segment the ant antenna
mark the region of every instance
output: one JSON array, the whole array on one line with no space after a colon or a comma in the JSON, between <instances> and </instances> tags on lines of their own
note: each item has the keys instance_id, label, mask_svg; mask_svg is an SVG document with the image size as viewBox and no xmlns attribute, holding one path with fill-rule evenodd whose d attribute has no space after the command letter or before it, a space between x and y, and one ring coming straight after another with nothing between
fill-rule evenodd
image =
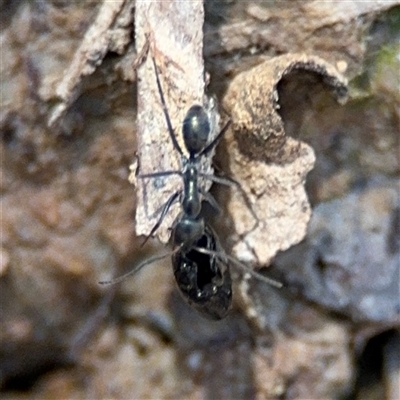
<instances>
[{"instance_id":1,"label":"ant antenna","mask_svg":"<svg viewBox=\"0 0 400 400\"><path fill-rule=\"evenodd\" d=\"M169 114L164 96L162 89L158 72L157 67L154 56L152 54L152 59L155 71L156 79L157 86L161 101L163 111L166 121L168 129L168 131L174 147L179 153L182 157L184 154L176 138L176 137L171 121Z\"/></svg>"}]
</instances>

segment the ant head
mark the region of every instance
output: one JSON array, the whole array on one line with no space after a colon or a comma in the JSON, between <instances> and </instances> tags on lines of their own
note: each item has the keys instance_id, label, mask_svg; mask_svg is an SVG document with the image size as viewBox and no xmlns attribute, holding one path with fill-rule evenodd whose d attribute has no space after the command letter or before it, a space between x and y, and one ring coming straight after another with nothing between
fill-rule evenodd
<instances>
[{"instance_id":1,"label":"ant head","mask_svg":"<svg viewBox=\"0 0 400 400\"><path fill-rule=\"evenodd\" d=\"M197 154L204 149L208 141L210 130L210 125L209 118L203 107L199 105L193 105L188 111L183 122L183 137L185 145L191 157Z\"/></svg>"}]
</instances>

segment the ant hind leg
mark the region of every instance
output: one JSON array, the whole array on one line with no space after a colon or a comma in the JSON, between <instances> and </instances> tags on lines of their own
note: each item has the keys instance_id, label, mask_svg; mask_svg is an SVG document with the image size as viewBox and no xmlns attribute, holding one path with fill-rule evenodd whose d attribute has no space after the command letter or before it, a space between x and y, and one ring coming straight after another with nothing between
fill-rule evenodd
<instances>
[{"instance_id":1,"label":"ant hind leg","mask_svg":"<svg viewBox=\"0 0 400 400\"><path fill-rule=\"evenodd\" d=\"M199 173L199 176L204 178L210 180L215 183L230 187L235 187L241 194L244 200L247 207L255 221L254 227L251 229L253 230L257 228L259 224L259 220L257 215L250 201L247 194L239 182L232 178L224 176L224 177L212 175L201 173Z\"/></svg>"},{"instance_id":2,"label":"ant hind leg","mask_svg":"<svg viewBox=\"0 0 400 400\"><path fill-rule=\"evenodd\" d=\"M146 266L163 259L174 254L175 253L180 250L180 246L178 248L174 250L167 253L149 258L140 263L131 270L128 272L122 275L112 279L98 282L101 285L111 285L116 284L123 281L124 280L128 277L137 273Z\"/></svg>"},{"instance_id":3,"label":"ant hind leg","mask_svg":"<svg viewBox=\"0 0 400 400\"><path fill-rule=\"evenodd\" d=\"M160 217L159 218L157 222L153 227L151 231L146 237L142 244L141 245L142 248L151 236L152 237L159 227L164 219L171 206L177 199L181 194L181 190L177 192L173 193L167 201L163 206Z\"/></svg>"}]
</instances>

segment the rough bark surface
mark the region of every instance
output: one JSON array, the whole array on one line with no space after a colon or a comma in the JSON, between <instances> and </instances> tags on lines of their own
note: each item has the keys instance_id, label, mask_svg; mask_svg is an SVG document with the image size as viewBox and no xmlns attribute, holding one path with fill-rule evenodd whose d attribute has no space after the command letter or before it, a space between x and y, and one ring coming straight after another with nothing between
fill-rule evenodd
<instances>
[{"instance_id":1,"label":"rough bark surface","mask_svg":"<svg viewBox=\"0 0 400 400\"><path fill-rule=\"evenodd\" d=\"M398 286L400 250L399 159L399 1L302 1L298 2L222 1L205 3L204 42L201 36L202 2L120 2L3 1L0 5L1 82L0 87L1 178L0 183L1 228L0 269L0 397L12 399L41 398L160 398L293 399L374 398L398 400L400 369L398 358L399 327ZM225 210L215 227L227 251L257 267L270 262L269 272L286 284L280 291L234 272L235 307L230 316L218 324L202 319L176 293L169 259L148 267L119 287L104 288L96 283L129 270L142 260L166 249L155 240L142 249L135 228L135 213L145 233L152 226L155 211L180 184L179 178L130 185L128 167L139 154L141 173L179 167L179 158L171 145L156 89L153 67L143 48L144 36L150 33L154 38L147 54L155 57L177 139L186 110L194 102L204 102L203 53L210 89L228 111L234 124L214 156L220 172L239 180L261 224L253 232L252 217L239 192L230 189L229 196L218 184L211 188ZM350 80L350 97L345 106L339 106L330 90L342 87L343 80L330 65ZM308 233L303 242L271 258L275 252L301 239L310 213L305 192L314 210ZM171 210L159 233L165 241L169 235L168 229L180 207ZM267 83L250 89L253 78ZM215 111L215 134L221 124ZM206 159L203 168L211 170L211 159Z\"/></svg>"}]
</instances>

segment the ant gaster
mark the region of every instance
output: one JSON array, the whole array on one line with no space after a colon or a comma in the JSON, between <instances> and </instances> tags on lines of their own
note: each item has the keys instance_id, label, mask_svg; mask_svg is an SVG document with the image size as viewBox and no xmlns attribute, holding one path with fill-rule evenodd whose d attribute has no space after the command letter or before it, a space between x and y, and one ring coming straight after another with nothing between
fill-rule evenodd
<instances>
[{"instance_id":1,"label":"ant gaster","mask_svg":"<svg viewBox=\"0 0 400 400\"><path fill-rule=\"evenodd\" d=\"M172 238L173 250L168 253L150 258L138 265L131 271L110 281L100 283L107 284L120 282L128 276L137 272L145 266L171 255L175 279L181 292L187 302L205 317L216 320L224 318L231 307L232 297L232 284L228 261L261 280L278 287L282 287L280 283L260 275L224 252L221 248L216 235L211 228L200 215L202 198L209 202L213 208L219 210L219 206L211 195L198 185L199 177L230 186L235 185L241 189L240 185L232 179L217 177L199 172L199 160L213 150L230 125L230 120L214 139L209 142L209 137L211 129L208 115L202 106L194 105L189 109L184 119L182 128L184 143L190 157L185 156L176 138L169 115L154 58L152 56L158 90L168 130L173 146L179 153L181 157L182 169L139 175L140 179L163 177L171 175L181 175L183 182L183 189L173 193L163 206L158 220L145 240L143 244L154 234L161 224L172 204L179 199L181 203L182 209L172 228Z\"/></svg>"},{"instance_id":2,"label":"ant gaster","mask_svg":"<svg viewBox=\"0 0 400 400\"><path fill-rule=\"evenodd\" d=\"M207 318L217 320L224 318L229 311L232 301L232 283L229 268L227 262L221 262L222 253L217 237L208 225L205 225L202 235L189 249L177 252L172 255L172 262L175 279L180 290L187 303L197 310L201 314ZM204 249L208 253L203 253Z\"/></svg>"}]
</instances>

